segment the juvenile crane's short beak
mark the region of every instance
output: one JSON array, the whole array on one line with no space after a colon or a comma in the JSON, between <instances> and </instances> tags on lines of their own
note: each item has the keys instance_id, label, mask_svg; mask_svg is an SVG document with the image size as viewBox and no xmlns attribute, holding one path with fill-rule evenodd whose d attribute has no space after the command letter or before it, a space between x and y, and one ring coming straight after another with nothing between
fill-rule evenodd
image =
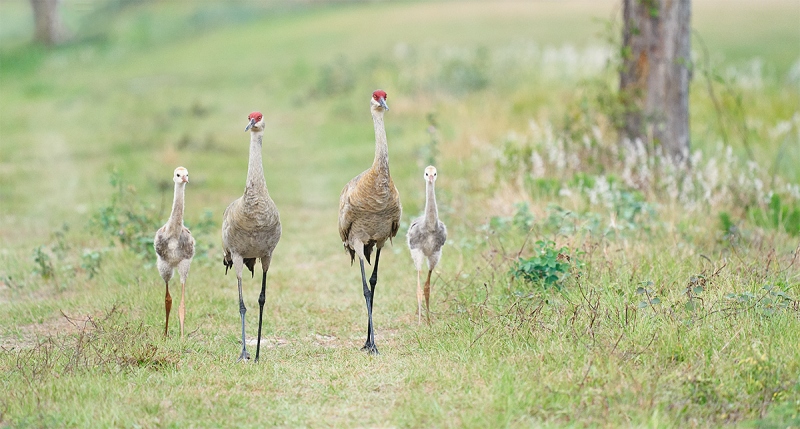
<instances>
[{"instance_id":1,"label":"juvenile crane's short beak","mask_svg":"<svg viewBox=\"0 0 800 429\"><path fill-rule=\"evenodd\" d=\"M252 127L254 126L256 122L254 118L252 118L249 123L245 129L245 131L247 131Z\"/></svg>"},{"instance_id":2,"label":"juvenile crane's short beak","mask_svg":"<svg viewBox=\"0 0 800 429\"><path fill-rule=\"evenodd\" d=\"M188 174L187 176L183 176L182 180L184 183L188 183L189 181Z\"/></svg>"},{"instance_id":3,"label":"juvenile crane's short beak","mask_svg":"<svg viewBox=\"0 0 800 429\"><path fill-rule=\"evenodd\" d=\"M378 100L379 104L386 110L388 111L389 109L388 105L386 103L384 98L382 97L381 96Z\"/></svg>"}]
</instances>

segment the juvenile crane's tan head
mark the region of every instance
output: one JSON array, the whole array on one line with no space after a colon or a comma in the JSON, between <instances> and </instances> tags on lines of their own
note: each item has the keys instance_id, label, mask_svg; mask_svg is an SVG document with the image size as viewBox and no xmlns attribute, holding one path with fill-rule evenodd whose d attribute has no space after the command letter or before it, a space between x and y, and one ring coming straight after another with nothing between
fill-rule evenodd
<instances>
[{"instance_id":1,"label":"juvenile crane's tan head","mask_svg":"<svg viewBox=\"0 0 800 429\"><path fill-rule=\"evenodd\" d=\"M173 180L176 184L181 183L188 183L189 181L189 174L187 169L183 167L179 167L174 170L173 176Z\"/></svg>"},{"instance_id":2,"label":"juvenile crane's tan head","mask_svg":"<svg viewBox=\"0 0 800 429\"><path fill-rule=\"evenodd\" d=\"M437 169L433 166L428 166L427 168L426 166L424 173L424 177L426 181L432 184L436 181L437 173Z\"/></svg>"},{"instance_id":3,"label":"juvenile crane's tan head","mask_svg":"<svg viewBox=\"0 0 800 429\"><path fill-rule=\"evenodd\" d=\"M382 90L377 90L373 92L371 103L371 109L382 113L390 109L386 103L387 96L388 97L386 92Z\"/></svg>"},{"instance_id":4,"label":"juvenile crane's tan head","mask_svg":"<svg viewBox=\"0 0 800 429\"><path fill-rule=\"evenodd\" d=\"M262 113L258 111L253 111L248 117L249 122L245 130L246 131L250 130L252 132L259 132L264 131L265 125Z\"/></svg>"}]
</instances>

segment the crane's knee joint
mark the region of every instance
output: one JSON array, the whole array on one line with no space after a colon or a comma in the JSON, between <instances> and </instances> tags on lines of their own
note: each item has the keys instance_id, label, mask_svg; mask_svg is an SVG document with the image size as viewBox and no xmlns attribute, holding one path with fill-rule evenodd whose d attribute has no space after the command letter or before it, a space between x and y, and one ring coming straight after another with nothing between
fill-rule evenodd
<instances>
[{"instance_id":1,"label":"crane's knee joint","mask_svg":"<svg viewBox=\"0 0 800 429\"><path fill-rule=\"evenodd\" d=\"M261 293L258 300L260 306L261 306L262 308L265 303L265 294L263 293Z\"/></svg>"}]
</instances>

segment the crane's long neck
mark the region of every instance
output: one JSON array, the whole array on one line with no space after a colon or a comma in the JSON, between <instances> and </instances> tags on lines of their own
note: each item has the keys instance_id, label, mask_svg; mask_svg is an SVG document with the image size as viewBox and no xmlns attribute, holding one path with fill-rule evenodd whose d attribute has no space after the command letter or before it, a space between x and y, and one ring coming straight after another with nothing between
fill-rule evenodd
<instances>
[{"instance_id":1,"label":"crane's long neck","mask_svg":"<svg viewBox=\"0 0 800 429\"><path fill-rule=\"evenodd\" d=\"M438 211L436 201L434 184L430 182L426 181L426 193L425 216L425 222L426 226L430 229L434 229L438 224Z\"/></svg>"},{"instance_id":2,"label":"crane's long neck","mask_svg":"<svg viewBox=\"0 0 800 429\"><path fill-rule=\"evenodd\" d=\"M389 174L389 169L388 146L384 125L383 112L375 110L372 110L372 115L374 123L376 144L375 151L375 156L372 168L380 173Z\"/></svg>"},{"instance_id":3,"label":"crane's long neck","mask_svg":"<svg viewBox=\"0 0 800 429\"><path fill-rule=\"evenodd\" d=\"M251 132L251 136L248 171L245 193L252 192L259 192L266 191L266 184L264 176L262 157L262 147L263 131L261 132Z\"/></svg>"},{"instance_id":4,"label":"crane's long neck","mask_svg":"<svg viewBox=\"0 0 800 429\"><path fill-rule=\"evenodd\" d=\"M175 184L174 193L174 197L171 215L168 221L168 225L167 229L170 235L175 236L179 236L183 228L184 202L185 183L180 182Z\"/></svg>"}]
</instances>

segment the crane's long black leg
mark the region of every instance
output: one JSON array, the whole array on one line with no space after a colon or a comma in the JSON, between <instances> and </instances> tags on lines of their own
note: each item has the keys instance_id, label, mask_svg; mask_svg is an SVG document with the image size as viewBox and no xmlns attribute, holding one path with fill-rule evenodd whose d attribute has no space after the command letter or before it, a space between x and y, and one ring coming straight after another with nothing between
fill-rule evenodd
<instances>
[{"instance_id":1,"label":"crane's long black leg","mask_svg":"<svg viewBox=\"0 0 800 429\"><path fill-rule=\"evenodd\" d=\"M377 281L378 269L379 259L381 251L381 248L378 248L376 252L375 263L372 274L370 280L370 285L372 286L373 292Z\"/></svg>"},{"instance_id":2,"label":"crane's long black leg","mask_svg":"<svg viewBox=\"0 0 800 429\"><path fill-rule=\"evenodd\" d=\"M260 346L262 326L262 322L263 310L265 302L265 294L267 271L264 269L262 279L262 286L260 295L258 300L260 309L259 314L258 339L257 337L257 349L256 353L255 362L258 362L259 358L260 350Z\"/></svg>"},{"instance_id":3,"label":"crane's long black leg","mask_svg":"<svg viewBox=\"0 0 800 429\"><path fill-rule=\"evenodd\" d=\"M374 325L372 322L372 312L374 295L377 282L378 269L379 259L381 250L379 247L376 252L374 268L369 282L371 287L370 289L368 309L369 315L369 323L367 340L364 347L366 349L372 354L379 354L375 344L374 329Z\"/></svg>"},{"instance_id":4,"label":"crane's long black leg","mask_svg":"<svg viewBox=\"0 0 800 429\"><path fill-rule=\"evenodd\" d=\"M242 350L239 358L237 361L245 360L249 360L250 356L246 349L245 332L245 318L246 308L244 304L242 290L242 286L241 269L238 276L239 307L240 315L241 319L242 333Z\"/></svg>"},{"instance_id":5,"label":"crane's long black leg","mask_svg":"<svg viewBox=\"0 0 800 429\"><path fill-rule=\"evenodd\" d=\"M369 287L367 283L363 259L360 259L361 275L362 279L363 291L367 308L368 316L368 325L367 340L362 350L367 350L371 354L377 354L377 350L375 347L370 335L373 331L372 312L372 294L373 292Z\"/></svg>"}]
</instances>

